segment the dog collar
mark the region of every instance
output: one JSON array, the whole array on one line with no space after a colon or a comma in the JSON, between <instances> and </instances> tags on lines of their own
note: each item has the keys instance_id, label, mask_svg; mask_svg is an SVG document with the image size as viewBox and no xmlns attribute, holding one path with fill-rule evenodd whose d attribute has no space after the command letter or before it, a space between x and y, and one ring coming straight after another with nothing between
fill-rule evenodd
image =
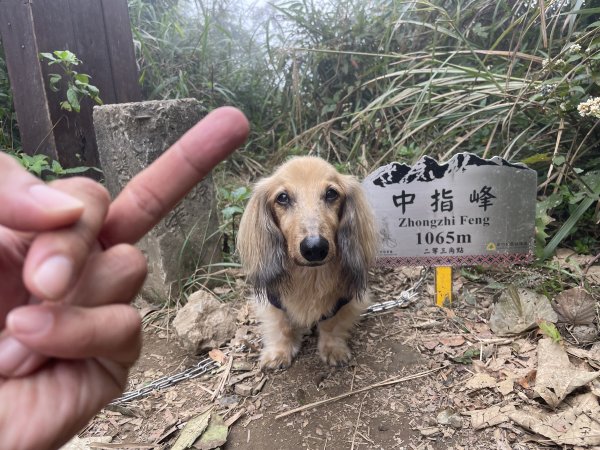
<instances>
[{"instance_id":1,"label":"dog collar","mask_svg":"<svg viewBox=\"0 0 600 450\"><path fill-rule=\"evenodd\" d=\"M323 315L320 319L320 321L324 321L333 318L339 311L343 307L351 301L348 298L342 297L336 303L334 307L330 313ZM283 306L279 297L273 294L268 292L267 294L267 298L270 304L276 308L285 311L285 309Z\"/></svg>"}]
</instances>

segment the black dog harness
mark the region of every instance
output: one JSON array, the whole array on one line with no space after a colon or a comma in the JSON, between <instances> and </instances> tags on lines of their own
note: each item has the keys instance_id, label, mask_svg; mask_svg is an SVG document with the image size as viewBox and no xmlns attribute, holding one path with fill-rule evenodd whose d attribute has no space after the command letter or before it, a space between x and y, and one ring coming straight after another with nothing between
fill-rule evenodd
<instances>
[{"instance_id":1,"label":"black dog harness","mask_svg":"<svg viewBox=\"0 0 600 450\"><path fill-rule=\"evenodd\" d=\"M320 321L324 321L333 318L339 311L343 307L351 301L347 298L341 297L336 303L334 307L330 313L323 315L320 319ZM283 306L279 297L270 293L267 293L267 298L270 304L278 309L285 311L285 309Z\"/></svg>"}]
</instances>

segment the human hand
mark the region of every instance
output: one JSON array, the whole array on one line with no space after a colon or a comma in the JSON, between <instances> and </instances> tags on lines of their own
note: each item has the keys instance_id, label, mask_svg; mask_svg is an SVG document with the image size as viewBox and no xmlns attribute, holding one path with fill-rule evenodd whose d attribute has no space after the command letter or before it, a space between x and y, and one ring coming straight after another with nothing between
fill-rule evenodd
<instances>
[{"instance_id":1,"label":"human hand","mask_svg":"<svg viewBox=\"0 0 600 450\"><path fill-rule=\"evenodd\" d=\"M140 319L136 311L126 304L136 294L144 279L146 266L143 256L131 245L147 232L199 181L216 165L244 141L248 132L248 123L240 112L231 108L222 108L210 114L148 168L135 177L111 204L104 188L88 179L75 178L54 182L47 186L24 171L10 157L0 154L0 320L0 424L1 448L36 449L56 448L73 436L103 406L123 391L128 371L140 352Z\"/></svg>"}]
</instances>

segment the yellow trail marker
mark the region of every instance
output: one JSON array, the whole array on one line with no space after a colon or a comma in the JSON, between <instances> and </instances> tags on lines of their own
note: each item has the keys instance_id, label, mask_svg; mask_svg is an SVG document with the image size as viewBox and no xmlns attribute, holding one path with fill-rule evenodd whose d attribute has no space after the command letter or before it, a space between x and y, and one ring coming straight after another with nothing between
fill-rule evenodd
<instances>
[{"instance_id":1,"label":"yellow trail marker","mask_svg":"<svg viewBox=\"0 0 600 450\"><path fill-rule=\"evenodd\" d=\"M451 303L452 301L452 267L445 266L435 267L435 281L436 303L437 307L442 307L446 302Z\"/></svg>"}]
</instances>

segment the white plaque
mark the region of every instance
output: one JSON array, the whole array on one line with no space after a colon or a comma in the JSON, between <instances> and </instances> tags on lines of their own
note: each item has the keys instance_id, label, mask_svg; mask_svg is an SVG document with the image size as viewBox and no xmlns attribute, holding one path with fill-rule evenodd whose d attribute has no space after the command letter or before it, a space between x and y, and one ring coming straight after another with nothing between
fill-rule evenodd
<instances>
[{"instance_id":1,"label":"white plaque","mask_svg":"<svg viewBox=\"0 0 600 450\"><path fill-rule=\"evenodd\" d=\"M412 167L399 163L391 163L376 170L363 181L363 186L376 215L381 237L381 243L378 258L381 265L455 266L481 264L504 264L529 262L533 259L537 173L521 164L510 163L499 157L486 160L468 152L456 155L443 165L426 155Z\"/></svg>"}]
</instances>

